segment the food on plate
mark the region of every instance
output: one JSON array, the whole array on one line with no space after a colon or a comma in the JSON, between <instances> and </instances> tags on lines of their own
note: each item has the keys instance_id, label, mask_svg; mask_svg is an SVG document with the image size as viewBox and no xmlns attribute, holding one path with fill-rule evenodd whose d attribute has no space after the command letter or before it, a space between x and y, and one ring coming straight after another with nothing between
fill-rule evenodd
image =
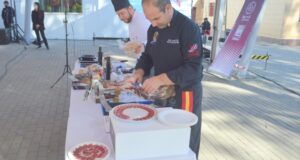
<instances>
[{"instance_id":1,"label":"food on plate","mask_svg":"<svg viewBox=\"0 0 300 160\"><path fill-rule=\"evenodd\" d=\"M126 81L119 82L109 81L104 81L103 83L103 87L107 89L115 89L124 90L130 88L132 85L130 83L126 83Z\"/></svg>"},{"instance_id":2,"label":"food on plate","mask_svg":"<svg viewBox=\"0 0 300 160\"><path fill-rule=\"evenodd\" d=\"M80 82L85 84L90 85L92 84L92 82L91 78L87 77L80 79Z\"/></svg>"},{"instance_id":3,"label":"food on plate","mask_svg":"<svg viewBox=\"0 0 300 160\"><path fill-rule=\"evenodd\" d=\"M101 80L101 76L98 74L93 74L92 77L93 80Z\"/></svg>"},{"instance_id":4,"label":"food on plate","mask_svg":"<svg viewBox=\"0 0 300 160\"><path fill-rule=\"evenodd\" d=\"M88 66L87 65L87 69L91 72L96 73L101 73L102 74L103 73L103 69L100 65L96 64L92 64Z\"/></svg>"},{"instance_id":5,"label":"food on plate","mask_svg":"<svg viewBox=\"0 0 300 160\"><path fill-rule=\"evenodd\" d=\"M81 68L80 70L79 68L78 74L81 75L88 74L88 70L85 68Z\"/></svg>"},{"instance_id":6,"label":"food on plate","mask_svg":"<svg viewBox=\"0 0 300 160\"><path fill-rule=\"evenodd\" d=\"M114 99L112 98L116 97L116 95L112 93L104 93L105 99Z\"/></svg>"},{"instance_id":7,"label":"food on plate","mask_svg":"<svg viewBox=\"0 0 300 160\"><path fill-rule=\"evenodd\" d=\"M93 64L86 67L87 68L82 68L78 70L78 72L74 74L76 79L77 79L82 83L86 84L91 85L93 79L94 80L101 80L101 78L103 74L103 69L100 65L96 64Z\"/></svg>"},{"instance_id":8,"label":"food on plate","mask_svg":"<svg viewBox=\"0 0 300 160\"><path fill-rule=\"evenodd\" d=\"M161 86L156 92L153 93L149 93L151 94L145 92L142 87L133 87L129 88L131 89L135 92L134 93L147 99L160 100L165 100L175 96L175 87L173 86Z\"/></svg>"},{"instance_id":9,"label":"food on plate","mask_svg":"<svg viewBox=\"0 0 300 160\"><path fill-rule=\"evenodd\" d=\"M124 120L137 121L143 121L152 119L156 114L156 110L153 108L149 106L140 104L136 104L132 103L133 104L127 104L118 106L113 110L113 114L117 117ZM136 114L140 111L142 111L142 113L138 114ZM129 111L131 110L132 112ZM136 111L133 111L134 110Z\"/></svg>"},{"instance_id":10,"label":"food on plate","mask_svg":"<svg viewBox=\"0 0 300 160\"><path fill-rule=\"evenodd\" d=\"M85 144L81 146L80 146L73 151L73 155L76 159L77 160L102 160L108 156L109 152L108 148L107 147L103 145L91 144Z\"/></svg>"},{"instance_id":11,"label":"food on plate","mask_svg":"<svg viewBox=\"0 0 300 160\"><path fill-rule=\"evenodd\" d=\"M74 75L76 79L77 79L82 83L90 85L91 83L91 74L90 76L89 72L87 72L83 69L82 69L80 70L79 70L78 74L76 74Z\"/></svg>"},{"instance_id":12,"label":"food on plate","mask_svg":"<svg viewBox=\"0 0 300 160\"><path fill-rule=\"evenodd\" d=\"M161 86L158 91L156 95L154 96L160 99L167 99L171 97L174 97L175 95L175 87L173 86Z\"/></svg>"}]
</instances>

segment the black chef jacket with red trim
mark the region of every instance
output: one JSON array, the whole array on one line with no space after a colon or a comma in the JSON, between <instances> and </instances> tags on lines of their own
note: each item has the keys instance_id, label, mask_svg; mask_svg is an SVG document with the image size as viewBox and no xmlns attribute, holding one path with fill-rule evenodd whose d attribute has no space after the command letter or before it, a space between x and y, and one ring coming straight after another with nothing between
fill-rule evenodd
<instances>
[{"instance_id":1,"label":"black chef jacket with red trim","mask_svg":"<svg viewBox=\"0 0 300 160\"><path fill-rule=\"evenodd\" d=\"M151 26L148 31L148 41L146 45L145 51L140 58L136 66L136 69L143 69L147 75L153 66L154 68L155 75L166 73L170 80L175 84L176 96L176 104L175 108L180 108L182 107L187 110L197 113L201 112L202 88L201 84L203 67L202 66L202 44L200 31L198 26L188 18L174 9L174 13L171 21L168 27L161 29Z\"/></svg>"}]
</instances>

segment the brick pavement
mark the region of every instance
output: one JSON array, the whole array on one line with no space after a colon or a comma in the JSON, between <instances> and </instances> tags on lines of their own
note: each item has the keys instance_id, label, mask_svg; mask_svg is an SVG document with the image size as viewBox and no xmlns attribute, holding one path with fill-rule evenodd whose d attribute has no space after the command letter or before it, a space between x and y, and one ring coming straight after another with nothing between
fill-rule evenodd
<instances>
[{"instance_id":1,"label":"brick pavement","mask_svg":"<svg viewBox=\"0 0 300 160\"><path fill-rule=\"evenodd\" d=\"M204 82L203 115L203 127L201 147L201 159L226 159L231 160L252 159L284 159L295 160L299 158L300 142L300 120L299 97L283 90L272 83L257 77L242 81L237 80L229 81L219 79L205 72ZM0 160L64 160L64 146L69 104L69 87L65 77L54 89L50 89L51 84L61 75L65 60L64 41L56 40L50 42L51 51L44 49L37 50L32 46L22 53L23 46L16 44L5 46L0 46L0 77ZM115 53L120 52L115 41L92 41L70 41L70 56L71 68L78 55L96 53L99 45L104 47L104 52ZM6 75L4 67L8 62ZM11 58L16 60L10 62Z\"/></svg>"}]
</instances>

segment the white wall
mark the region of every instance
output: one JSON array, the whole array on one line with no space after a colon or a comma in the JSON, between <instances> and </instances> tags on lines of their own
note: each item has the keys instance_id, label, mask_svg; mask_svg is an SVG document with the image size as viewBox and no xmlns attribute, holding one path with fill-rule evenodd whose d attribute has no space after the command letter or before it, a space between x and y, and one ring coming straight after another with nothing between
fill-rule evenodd
<instances>
[{"instance_id":1,"label":"white wall","mask_svg":"<svg viewBox=\"0 0 300 160\"><path fill-rule=\"evenodd\" d=\"M80 39L92 39L94 32L96 37L118 37L116 38L123 37L128 37L128 29L127 25L120 21L118 17L115 13L112 5L110 0L83 0L83 13L68 13L68 22L69 20L68 26L69 34L71 38ZM49 39L65 39L65 32L63 20L64 20L64 13L46 13L45 18L46 34Z\"/></svg>"}]
</instances>

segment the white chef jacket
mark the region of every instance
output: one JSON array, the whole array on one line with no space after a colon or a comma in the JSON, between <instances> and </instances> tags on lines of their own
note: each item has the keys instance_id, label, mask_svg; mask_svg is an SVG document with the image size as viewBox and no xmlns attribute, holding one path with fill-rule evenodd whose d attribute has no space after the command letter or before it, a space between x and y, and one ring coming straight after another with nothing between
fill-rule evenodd
<instances>
[{"instance_id":1,"label":"white chef jacket","mask_svg":"<svg viewBox=\"0 0 300 160\"><path fill-rule=\"evenodd\" d=\"M148 21L143 13L135 11L134 16L133 14L132 20L129 24L129 35L130 41L134 41L139 42L145 44L147 43L147 32L150 26L150 22Z\"/></svg>"}]
</instances>

